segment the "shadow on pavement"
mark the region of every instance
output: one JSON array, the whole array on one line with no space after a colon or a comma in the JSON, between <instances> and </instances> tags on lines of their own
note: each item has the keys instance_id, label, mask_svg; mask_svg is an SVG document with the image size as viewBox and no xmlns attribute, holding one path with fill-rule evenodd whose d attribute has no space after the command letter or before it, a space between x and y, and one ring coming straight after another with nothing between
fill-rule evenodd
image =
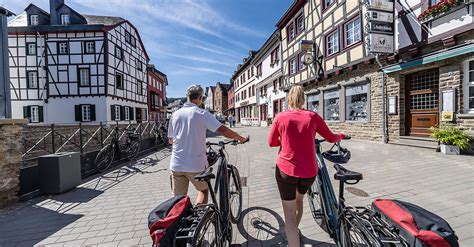
<instances>
[{"instance_id":1,"label":"shadow on pavement","mask_svg":"<svg viewBox=\"0 0 474 247\"><path fill-rule=\"evenodd\" d=\"M261 207L251 207L242 211L241 220L237 226L239 233L247 240L241 245L250 247L255 246L287 246L284 229L284 221L281 216L269 208ZM316 246L327 243L312 240L303 236L302 243L306 246Z\"/></svg>"}]
</instances>

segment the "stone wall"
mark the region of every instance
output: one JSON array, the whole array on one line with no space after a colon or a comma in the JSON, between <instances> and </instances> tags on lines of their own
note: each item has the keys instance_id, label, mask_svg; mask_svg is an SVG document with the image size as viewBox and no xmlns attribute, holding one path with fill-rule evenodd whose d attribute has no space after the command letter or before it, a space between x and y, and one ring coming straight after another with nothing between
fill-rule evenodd
<instances>
[{"instance_id":1,"label":"stone wall","mask_svg":"<svg viewBox=\"0 0 474 247\"><path fill-rule=\"evenodd\" d=\"M18 200L17 196L19 189L19 177L21 165L22 145L21 139L23 128L23 124L27 124L27 120L0 120L0 208L8 205Z\"/></svg>"}]
</instances>

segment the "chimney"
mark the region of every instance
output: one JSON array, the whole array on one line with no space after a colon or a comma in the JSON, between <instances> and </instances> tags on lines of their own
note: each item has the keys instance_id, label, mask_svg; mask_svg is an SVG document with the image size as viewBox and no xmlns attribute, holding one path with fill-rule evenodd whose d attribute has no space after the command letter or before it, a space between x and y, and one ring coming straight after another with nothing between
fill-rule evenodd
<instances>
[{"instance_id":1,"label":"chimney","mask_svg":"<svg viewBox=\"0 0 474 247\"><path fill-rule=\"evenodd\" d=\"M60 17L57 11L57 10L60 6L64 4L64 0L50 0L50 21L51 25L60 25Z\"/></svg>"}]
</instances>

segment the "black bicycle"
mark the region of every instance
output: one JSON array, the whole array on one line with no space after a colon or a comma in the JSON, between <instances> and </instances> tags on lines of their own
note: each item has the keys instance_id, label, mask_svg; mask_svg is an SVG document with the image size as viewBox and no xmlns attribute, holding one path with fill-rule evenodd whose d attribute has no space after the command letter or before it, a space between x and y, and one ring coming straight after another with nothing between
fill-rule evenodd
<instances>
[{"instance_id":1,"label":"black bicycle","mask_svg":"<svg viewBox=\"0 0 474 247\"><path fill-rule=\"evenodd\" d=\"M111 142L102 148L97 155L95 161L95 170L100 173L108 169L112 163L116 155L117 155L119 161L123 157L128 160L134 160L138 154L140 149L140 135L135 133L135 129L124 129L121 134L120 128L117 125L111 133ZM121 142L121 137L125 137L125 141Z\"/></svg>"},{"instance_id":2,"label":"black bicycle","mask_svg":"<svg viewBox=\"0 0 474 247\"><path fill-rule=\"evenodd\" d=\"M231 246L232 240L232 223L236 223L240 220L242 208L242 190L239 172L236 167L228 163L225 151L225 145L238 145L237 141L221 141L218 143L207 142L209 167L203 172L194 178L199 181L205 181L208 185L210 195L212 202L209 204L196 206L192 215L185 218L182 221L176 235L176 241L180 241L188 239L187 246ZM216 175L212 173L214 164L217 164L217 170ZM210 180L217 177L214 187L211 184ZM217 150L212 149L212 146L218 146Z\"/></svg>"}]
</instances>

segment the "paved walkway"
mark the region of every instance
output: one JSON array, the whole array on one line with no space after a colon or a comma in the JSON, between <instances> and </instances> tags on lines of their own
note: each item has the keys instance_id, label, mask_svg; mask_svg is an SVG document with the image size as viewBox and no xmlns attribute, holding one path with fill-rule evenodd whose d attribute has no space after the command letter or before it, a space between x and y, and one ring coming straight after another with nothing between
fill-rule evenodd
<instances>
[{"instance_id":1,"label":"paved walkway","mask_svg":"<svg viewBox=\"0 0 474 247\"><path fill-rule=\"evenodd\" d=\"M169 170L168 171L169 150L163 150L145 157L134 164L126 164L103 176L91 178L78 188L62 195L38 198L24 203L20 203L9 209L0 211L0 246L30 246L34 245L63 246L95 245L110 246L151 245L147 227L147 215L157 204L170 197ZM344 143L353 152L349 168L364 173L364 180L354 187L368 193L369 197L360 197L347 193L348 204L365 205L378 197L397 198L418 204L446 218L457 233L463 246L474 246L474 180L473 176L474 156L448 156L429 150L389 145L371 142L351 140ZM274 165L277 149L268 148L266 142L269 128L246 127L236 129L241 133L250 134L252 139L251 143L227 148L231 161L238 166L242 177L247 177L247 185L244 189L243 219L235 230L235 242L248 246L284 246L284 228L282 208L280 203L274 178ZM334 246L332 241L314 222L310 215L306 210L300 227L306 246Z\"/></svg>"}]
</instances>

